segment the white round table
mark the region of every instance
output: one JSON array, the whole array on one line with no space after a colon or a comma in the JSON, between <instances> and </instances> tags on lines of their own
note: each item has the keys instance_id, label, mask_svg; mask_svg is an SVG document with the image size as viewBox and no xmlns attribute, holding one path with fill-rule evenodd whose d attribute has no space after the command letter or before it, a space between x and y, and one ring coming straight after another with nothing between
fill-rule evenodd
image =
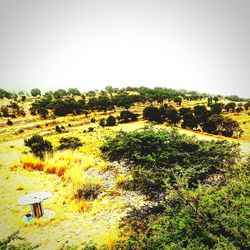
<instances>
[{"instance_id":1,"label":"white round table","mask_svg":"<svg viewBox=\"0 0 250 250\"><path fill-rule=\"evenodd\" d=\"M44 211L42 205L42 201L48 199L52 197L52 194L48 192L35 192L26 195L22 197L18 200L18 204L21 205L31 205L32 213L32 217L34 218L38 218L43 216L44 215Z\"/></svg>"}]
</instances>

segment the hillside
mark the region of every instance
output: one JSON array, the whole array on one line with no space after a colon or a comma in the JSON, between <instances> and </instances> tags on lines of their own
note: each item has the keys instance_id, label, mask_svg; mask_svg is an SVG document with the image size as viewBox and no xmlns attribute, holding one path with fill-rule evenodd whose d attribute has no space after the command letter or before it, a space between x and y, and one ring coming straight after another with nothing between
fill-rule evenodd
<instances>
[{"instance_id":1,"label":"hillside","mask_svg":"<svg viewBox=\"0 0 250 250\"><path fill-rule=\"evenodd\" d=\"M115 249L115 243L131 235L134 228L128 230L126 236L120 226L124 219L130 215L131 211L142 209L146 206L153 207L159 202L148 198L147 194L140 192L136 185L128 189L128 183L135 178L128 159L114 159L105 157L100 148L109 140L106 138L114 138L118 132L131 133L142 130L145 126L158 130L170 131L174 128L182 135L189 136L184 140L189 140L195 136L195 140L213 143L217 141L221 142L240 143L241 157L237 158L236 162L250 153L250 118L248 108L243 108L237 111L222 109L220 113L221 117L228 117L237 122L243 133L239 136L224 136L220 133L214 134L204 131L199 123L195 128L183 128L182 124L185 119L182 116L177 124L171 124L170 118L160 122L153 122L146 118L144 112L146 107L155 107L160 108L165 104L167 111L169 107L180 112L180 108L193 108L198 105L213 109L207 105L209 97L201 96L195 100L191 100L190 95L182 96L182 100L176 99L176 95L170 98L157 101L153 99L132 101L127 107L127 102L123 105L115 103L103 110L99 107L106 103L90 108L91 97L85 94L84 104L82 103L81 112L70 112L64 115L55 115L56 106L46 106L46 117L42 117L38 108L35 114L31 115L32 107L46 97L28 97L23 101L15 101L4 98L0 102L1 107L12 105L7 111L13 115L8 117L0 117L0 156L0 185L1 193L0 208L1 212L0 219L0 240L5 238L12 233L19 230L19 235L24 238L33 245L38 244L38 249L65 249L77 245L80 249L84 249L84 244L91 243L97 244L98 248L104 245L110 249ZM36 191L45 191L53 193L53 198L43 202L44 208L55 211L55 215L51 218L32 219L29 223L21 218L30 211L30 207L17 205L17 200L24 195ZM25 146L25 141L34 135L38 134L51 143L54 150L53 154L45 153L44 157L40 158L31 153L29 147ZM121 111L129 111L133 114L138 114L137 119L133 121L121 122ZM81 143L74 149L70 146L62 147L63 138L72 138ZM111 116L115 118L115 126L101 126L101 120L107 123L107 118ZM225 105L233 101L220 97L219 102L213 99L212 104L221 103ZM113 100L119 93L113 93L113 97L106 93L106 101ZM19 114L13 106L13 102L18 103L18 111L23 110L26 115ZM130 91L124 96L131 96L138 95L137 91ZM79 195L79 190L87 190L92 195L88 196L84 192ZM236 107L242 107L246 102L236 102ZM76 101L83 100L80 96L71 97ZM63 97L56 100L67 100L68 97ZM103 94L97 93L97 99ZM232 167L241 163L232 163ZM13 124L7 124L9 119ZM224 150L220 149L218 155Z\"/></svg>"}]
</instances>

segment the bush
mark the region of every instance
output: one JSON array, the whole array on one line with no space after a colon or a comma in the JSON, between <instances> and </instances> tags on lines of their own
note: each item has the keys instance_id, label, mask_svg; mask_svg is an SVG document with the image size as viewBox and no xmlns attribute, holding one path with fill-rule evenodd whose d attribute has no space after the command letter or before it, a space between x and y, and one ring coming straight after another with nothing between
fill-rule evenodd
<instances>
[{"instance_id":1,"label":"bush","mask_svg":"<svg viewBox=\"0 0 250 250\"><path fill-rule=\"evenodd\" d=\"M128 226L124 228L124 232L132 229L132 233L127 240L119 242L121 249L129 249L125 247L130 245L130 249L208 249L248 249L249 243L248 239L249 217L249 210L247 205L248 199L249 170L247 168L249 161L239 167L233 166L224 177L226 180L224 184L219 184L212 186L203 185L199 184L195 190L188 187L188 179L184 177L179 179L175 185L168 185L168 194L165 200L162 204L163 211L154 213L151 208L146 208L146 212L142 209L139 211L132 211L125 220Z\"/></svg>"},{"instance_id":2,"label":"bush","mask_svg":"<svg viewBox=\"0 0 250 250\"><path fill-rule=\"evenodd\" d=\"M115 117L111 115L112 116L109 116L106 120L106 126L115 126L116 125L116 121Z\"/></svg>"},{"instance_id":3,"label":"bush","mask_svg":"<svg viewBox=\"0 0 250 250\"><path fill-rule=\"evenodd\" d=\"M13 125L13 123L9 118L7 121L7 125Z\"/></svg>"},{"instance_id":4,"label":"bush","mask_svg":"<svg viewBox=\"0 0 250 250\"><path fill-rule=\"evenodd\" d=\"M99 122L99 124L101 127L105 127L106 123L105 124L105 119L103 117Z\"/></svg>"},{"instance_id":5,"label":"bush","mask_svg":"<svg viewBox=\"0 0 250 250\"><path fill-rule=\"evenodd\" d=\"M200 141L195 138L180 134L175 130L168 131L164 130L158 130L151 128L146 128L133 132L118 132L115 137L111 137L107 139L101 149L103 156L112 161L118 160L124 160L128 166L133 176L134 187L146 194L152 198L160 196L166 189L164 182L168 177L173 184L175 181L174 173L182 173L190 177L189 182L190 187L196 187L199 182L204 183L210 177L222 173L229 166L235 162L235 159L239 152L238 146L225 141Z\"/></svg>"},{"instance_id":6,"label":"bush","mask_svg":"<svg viewBox=\"0 0 250 250\"><path fill-rule=\"evenodd\" d=\"M61 137L59 141L60 145L58 147L59 150L68 149L73 149L73 150L77 148L82 146L83 144L80 140L79 138L75 137Z\"/></svg>"},{"instance_id":7,"label":"bush","mask_svg":"<svg viewBox=\"0 0 250 250\"><path fill-rule=\"evenodd\" d=\"M19 231L17 231L13 233L6 238L1 240L0 243L0 249L3 250L11 249L12 250L20 249L25 250L31 250L35 249L39 247L39 245L32 245L28 242L22 237L19 236ZM12 245L11 242L13 242L14 240L15 244ZM16 242L18 241L18 245Z\"/></svg>"},{"instance_id":8,"label":"bush","mask_svg":"<svg viewBox=\"0 0 250 250\"><path fill-rule=\"evenodd\" d=\"M204 131L209 133L226 136L227 137L231 137L233 136L240 137L243 131L242 130L238 122L231 119L231 118L220 115L211 115L213 116L209 117L206 123L204 123L203 128Z\"/></svg>"},{"instance_id":9,"label":"bush","mask_svg":"<svg viewBox=\"0 0 250 250\"><path fill-rule=\"evenodd\" d=\"M131 121L135 121L137 120L139 115L137 114L135 114L127 110L123 111L121 111L120 116L117 118L119 119L121 123L126 123Z\"/></svg>"},{"instance_id":10,"label":"bush","mask_svg":"<svg viewBox=\"0 0 250 250\"><path fill-rule=\"evenodd\" d=\"M62 132L61 128L57 125L55 128L56 132L61 133Z\"/></svg>"},{"instance_id":11,"label":"bush","mask_svg":"<svg viewBox=\"0 0 250 250\"><path fill-rule=\"evenodd\" d=\"M50 142L46 140L44 140L42 136L38 135L33 135L32 137L24 141L25 146L30 147L32 153L36 156L42 158L44 158L45 153L48 152L48 153L52 152L52 146Z\"/></svg>"},{"instance_id":12,"label":"bush","mask_svg":"<svg viewBox=\"0 0 250 250\"><path fill-rule=\"evenodd\" d=\"M94 127L89 127L88 130L88 132L93 132L94 131Z\"/></svg>"},{"instance_id":13,"label":"bush","mask_svg":"<svg viewBox=\"0 0 250 250\"><path fill-rule=\"evenodd\" d=\"M143 111L143 118L150 121L154 121L158 123L162 123L163 121L163 115L159 108L153 106L150 106L146 107Z\"/></svg>"},{"instance_id":14,"label":"bush","mask_svg":"<svg viewBox=\"0 0 250 250\"><path fill-rule=\"evenodd\" d=\"M99 179L88 177L84 177L86 178L83 178L82 182L76 184L75 189L75 198L80 199L85 199L90 200L88 199L93 199L97 198L98 194L102 191L102 187L103 187L101 182Z\"/></svg>"}]
</instances>

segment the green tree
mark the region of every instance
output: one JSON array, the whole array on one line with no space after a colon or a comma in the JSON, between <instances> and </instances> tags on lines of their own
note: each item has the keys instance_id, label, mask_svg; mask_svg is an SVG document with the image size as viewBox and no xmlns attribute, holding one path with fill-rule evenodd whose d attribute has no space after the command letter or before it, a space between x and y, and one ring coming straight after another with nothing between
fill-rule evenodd
<instances>
[{"instance_id":1,"label":"green tree","mask_svg":"<svg viewBox=\"0 0 250 250\"><path fill-rule=\"evenodd\" d=\"M94 91L88 91L86 94L86 96L91 97L95 97L96 96L96 92Z\"/></svg>"},{"instance_id":2,"label":"green tree","mask_svg":"<svg viewBox=\"0 0 250 250\"><path fill-rule=\"evenodd\" d=\"M35 88L31 89L31 94L33 97L40 96L41 96L41 92L38 88Z\"/></svg>"},{"instance_id":3,"label":"green tree","mask_svg":"<svg viewBox=\"0 0 250 250\"><path fill-rule=\"evenodd\" d=\"M166 119L168 123L172 125L176 125L180 122L181 118L178 112L175 108L170 106L171 107L166 108Z\"/></svg>"},{"instance_id":4,"label":"green tree","mask_svg":"<svg viewBox=\"0 0 250 250\"><path fill-rule=\"evenodd\" d=\"M183 127L181 128L186 128L190 129L197 128L199 123L198 122L197 118L195 117L193 113L187 113L189 114L185 114L183 117L183 121L181 125Z\"/></svg>"},{"instance_id":5,"label":"green tree","mask_svg":"<svg viewBox=\"0 0 250 250\"><path fill-rule=\"evenodd\" d=\"M68 94L67 93L64 89L60 89L56 90L53 94L53 97L56 99L60 99Z\"/></svg>"},{"instance_id":6,"label":"green tree","mask_svg":"<svg viewBox=\"0 0 250 250\"><path fill-rule=\"evenodd\" d=\"M194 107L194 113L198 123L199 123L202 128L203 126L203 125L207 120L210 115L209 111L207 109L204 105L197 105L195 106Z\"/></svg>"},{"instance_id":7,"label":"green tree","mask_svg":"<svg viewBox=\"0 0 250 250\"><path fill-rule=\"evenodd\" d=\"M159 123L162 123L163 121L162 117L162 113L159 109L159 108L153 106L150 106L146 107L143 111L143 118L147 120L152 121Z\"/></svg>"},{"instance_id":8,"label":"green tree","mask_svg":"<svg viewBox=\"0 0 250 250\"><path fill-rule=\"evenodd\" d=\"M224 107L227 112L231 112L229 111L234 112L236 107L236 103L234 102L230 102L228 103L224 106Z\"/></svg>"},{"instance_id":9,"label":"green tree","mask_svg":"<svg viewBox=\"0 0 250 250\"><path fill-rule=\"evenodd\" d=\"M68 91L68 95L76 96L80 96L81 95L80 91L76 88L69 88Z\"/></svg>"},{"instance_id":10,"label":"green tree","mask_svg":"<svg viewBox=\"0 0 250 250\"><path fill-rule=\"evenodd\" d=\"M114 88L111 86L109 85L105 87L105 91L110 94L110 98L114 97L113 96Z\"/></svg>"}]
</instances>

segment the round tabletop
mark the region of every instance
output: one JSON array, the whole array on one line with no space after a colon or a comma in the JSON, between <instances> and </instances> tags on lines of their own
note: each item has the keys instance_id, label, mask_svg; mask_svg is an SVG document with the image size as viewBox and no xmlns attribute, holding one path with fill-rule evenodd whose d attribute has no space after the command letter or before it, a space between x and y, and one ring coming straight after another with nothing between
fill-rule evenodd
<instances>
[{"instance_id":1,"label":"round tabletop","mask_svg":"<svg viewBox=\"0 0 250 250\"><path fill-rule=\"evenodd\" d=\"M31 193L24 196L19 199L18 202L19 205L30 205L41 202L42 201L48 199L52 197L52 194L48 192L33 192L35 193Z\"/></svg>"}]
</instances>

